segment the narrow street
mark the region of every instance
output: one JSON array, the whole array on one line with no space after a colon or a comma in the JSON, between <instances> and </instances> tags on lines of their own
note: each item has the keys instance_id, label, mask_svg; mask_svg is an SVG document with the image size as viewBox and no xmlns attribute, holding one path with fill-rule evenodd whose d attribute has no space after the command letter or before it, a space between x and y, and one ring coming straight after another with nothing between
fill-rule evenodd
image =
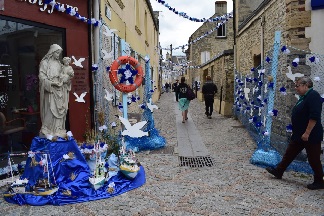
<instances>
[{"instance_id":1,"label":"narrow street","mask_svg":"<svg viewBox=\"0 0 324 216\"><path fill-rule=\"evenodd\" d=\"M19 206L8 203L1 198L0 203L0 211L8 215L127 215L210 215L324 215L324 209L323 190L311 191L306 188L307 183L312 183L312 176L293 172L285 173L282 180L275 179L263 169L253 165L249 161L257 145L250 138L248 133L237 120L224 117L214 112L212 118L208 120L204 114L204 104L195 99L190 103L188 122L183 124L179 114L173 93L163 93L157 104L159 109L154 111L155 126L160 130L160 134L167 139L167 146L162 149L137 153L137 155L146 172L146 184L139 188L113 198L62 206ZM180 130L183 132L192 127L196 128L199 133L195 133L190 140L202 140L201 148L205 148L205 156L211 158L212 162L202 167L180 166L180 154L186 146L179 145L181 137L176 133ZM190 142L193 146L195 142Z\"/></svg>"}]
</instances>

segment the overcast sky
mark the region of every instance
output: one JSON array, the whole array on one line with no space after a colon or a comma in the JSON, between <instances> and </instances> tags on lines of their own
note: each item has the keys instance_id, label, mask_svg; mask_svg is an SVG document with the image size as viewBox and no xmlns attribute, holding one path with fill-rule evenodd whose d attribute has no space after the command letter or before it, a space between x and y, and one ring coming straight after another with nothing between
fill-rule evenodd
<instances>
[{"instance_id":1,"label":"overcast sky","mask_svg":"<svg viewBox=\"0 0 324 216\"><path fill-rule=\"evenodd\" d=\"M150 0L154 11L160 11L159 21L160 29L160 38L159 38L162 48L170 48L170 44L172 44L173 48L187 44L189 37L203 24L201 23L194 22L180 16L171 11L163 5L159 3L155 0ZM215 0L164 0L168 5L180 12L186 13L189 17L198 18L208 18L215 14ZM225 0L228 2L227 7L227 12L233 11L232 0ZM184 55L181 49L176 49L178 50L173 50L173 55ZM163 51L164 58L166 53L171 51L169 51Z\"/></svg>"}]
</instances>

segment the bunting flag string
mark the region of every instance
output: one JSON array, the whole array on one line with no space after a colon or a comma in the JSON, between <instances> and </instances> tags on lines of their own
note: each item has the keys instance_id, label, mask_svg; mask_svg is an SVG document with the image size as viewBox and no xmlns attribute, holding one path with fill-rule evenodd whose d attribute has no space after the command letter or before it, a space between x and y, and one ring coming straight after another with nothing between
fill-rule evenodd
<instances>
[{"instance_id":1,"label":"bunting flag string","mask_svg":"<svg viewBox=\"0 0 324 216\"><path fill-rule=\"evenodd\" d=\"M65 5L58 2L55 1L57 0L44 0L44 4L51 5L55 9L63 13L65 12L65 13L75 17L81 21L87 23L87 24L96 26L96 27L101 25L101 21L94 18L87 18L82 16L75 10L73 6L66 8L63 6Z\"/></svg>"},{"instance_id":2,"label":"bunting flag string","mask_svg":"<svg viewBox=\"0 0 324 216\"><path fill-rule=\"evenodd\" d=\"M217 23L216 27L207 32L193 40L189 43L184 45L179 46L174 48L172 48L172 50L176 50L182 48L180 49L184 49L185 47L196 43L207 36L211 34L218 29L224 24L228 21L228 20L228 19L221 22ZM170 48L165 48L159 47L160 49L165 50L171 50ZM231 16L230 18L232 18Z\"/></svg>"},{"instance_id":3,"label":"bunting flag string","mask_svg":"<svg viewBox=\"0 0 324 216\"><path fill-rule=\"evenodd\" d=\"M167 8L171 11L175 13L175 14L194 22L215 22L228 20L228 18L232 18L233 15L230 13L225 14L221 16L213 18L207 18L209 19L204 18L198 19L200 18L195 18L187 15L186 13L177 11L176 9L170 6L169 5L166 1L162 0L156 0L157 2L161 4Z\"/></svg>"}]
</instances>

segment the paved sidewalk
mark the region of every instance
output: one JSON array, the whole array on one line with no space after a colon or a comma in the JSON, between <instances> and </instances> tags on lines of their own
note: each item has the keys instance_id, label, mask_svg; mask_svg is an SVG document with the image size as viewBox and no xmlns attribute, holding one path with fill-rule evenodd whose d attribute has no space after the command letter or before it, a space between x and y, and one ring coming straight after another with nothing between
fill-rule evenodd
<instances>
[{"instance_id":1,"label":"paved sidewalk","mask_svg":"<svg viewBox=\"0 0 324 216\"><path fill-rule=\"evenodd\" d=\"M189 112L188 115L188 120L184 123L182 123L182 112L179 110L177 102L176 104L175 102L176 123L177 133L177 140L178 144L177 146L178 156L183 157L201 157L208 156L210 155L208 151L208 150L204 144L199 132L196 127L194 123L190 114Z\"/></svg>"},{"instance_id":2,"label":"paved sidewalk","mask_svg":"<svg viewBox=\"0 0 324 216\"><path fill-rule=\"evenodd\" d=\"M207 119L204 114L204 104L196 100L191 101L189 110L190 118L184 127L190 127L190 124L194 124L203 142L214 162L212 167L207 166L196 168L185 166L179 166L179 158L175 151L178 144L182 145L177 136L177 125L182 124L177 117L176 104L173 93L164 93L157 104L160 109L154 111L155 126L167 141L167 146L163 149L138 153L138 157L146 172L146 184L139 188L113 198L64 206L20 206L9 204L0 198L0 211L8 215L41 215L58 215L62 216L71 215L85 216L92 215L140 216L145 215L155 216L162 215L186 216L197 215L214 216L223 215L248 215L252 216L266 215L286 215L291 216L308 215L324 215L324 190L313 191L307 190L306 185L312 181L312 176L294 172L285 173L282 180L275 179L263 169L250 164L249 160L256 148L256 144L251 139L248 133L237 120L226 118L215 113L212 119ZM191 129L187 134L191 135Z\"/></svg>"}]
</instances>

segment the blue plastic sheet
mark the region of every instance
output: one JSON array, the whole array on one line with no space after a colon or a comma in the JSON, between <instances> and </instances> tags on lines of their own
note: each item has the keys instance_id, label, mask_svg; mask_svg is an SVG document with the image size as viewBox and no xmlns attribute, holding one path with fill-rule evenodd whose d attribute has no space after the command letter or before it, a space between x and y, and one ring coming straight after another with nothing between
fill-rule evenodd
<instances>
[{"instance_id":1,"label":"blue plastic sheet","mask_svg":"<svg viewBox=\"0 0 324 216\"><path fill-rule=\"evenodd\" d=\"M137 176L133 179L127 179L121 172L111 178L100 188L95 190L89 182L90 170L73 137L68 140L60 139L55 142L52 142L44 138L35 137L32 142L31 149L32 152L36 152L35 156L35 160L32 161L31 157L27 158L25 169L21 179L27 178L29 180L28 187L35 185L39 178L47 178L47 172L44 172L44 167L34 163L40 161L44 152L48 152L50 156L49 165L50 183L56 183L59 189L54 195L42 196L31 194L16 194L10 197L5 197L5 200L11 203L22 205L26 204L38 206L47 204L56 205L61 205L84 202L113 197L142 186L146 181L144 168L141 166ZM108 185L113 182L115 184L113 193L108 193ZM72 155L71 159L64 159L62 155L67 154Z\"/></svg>"}]
</instances>

